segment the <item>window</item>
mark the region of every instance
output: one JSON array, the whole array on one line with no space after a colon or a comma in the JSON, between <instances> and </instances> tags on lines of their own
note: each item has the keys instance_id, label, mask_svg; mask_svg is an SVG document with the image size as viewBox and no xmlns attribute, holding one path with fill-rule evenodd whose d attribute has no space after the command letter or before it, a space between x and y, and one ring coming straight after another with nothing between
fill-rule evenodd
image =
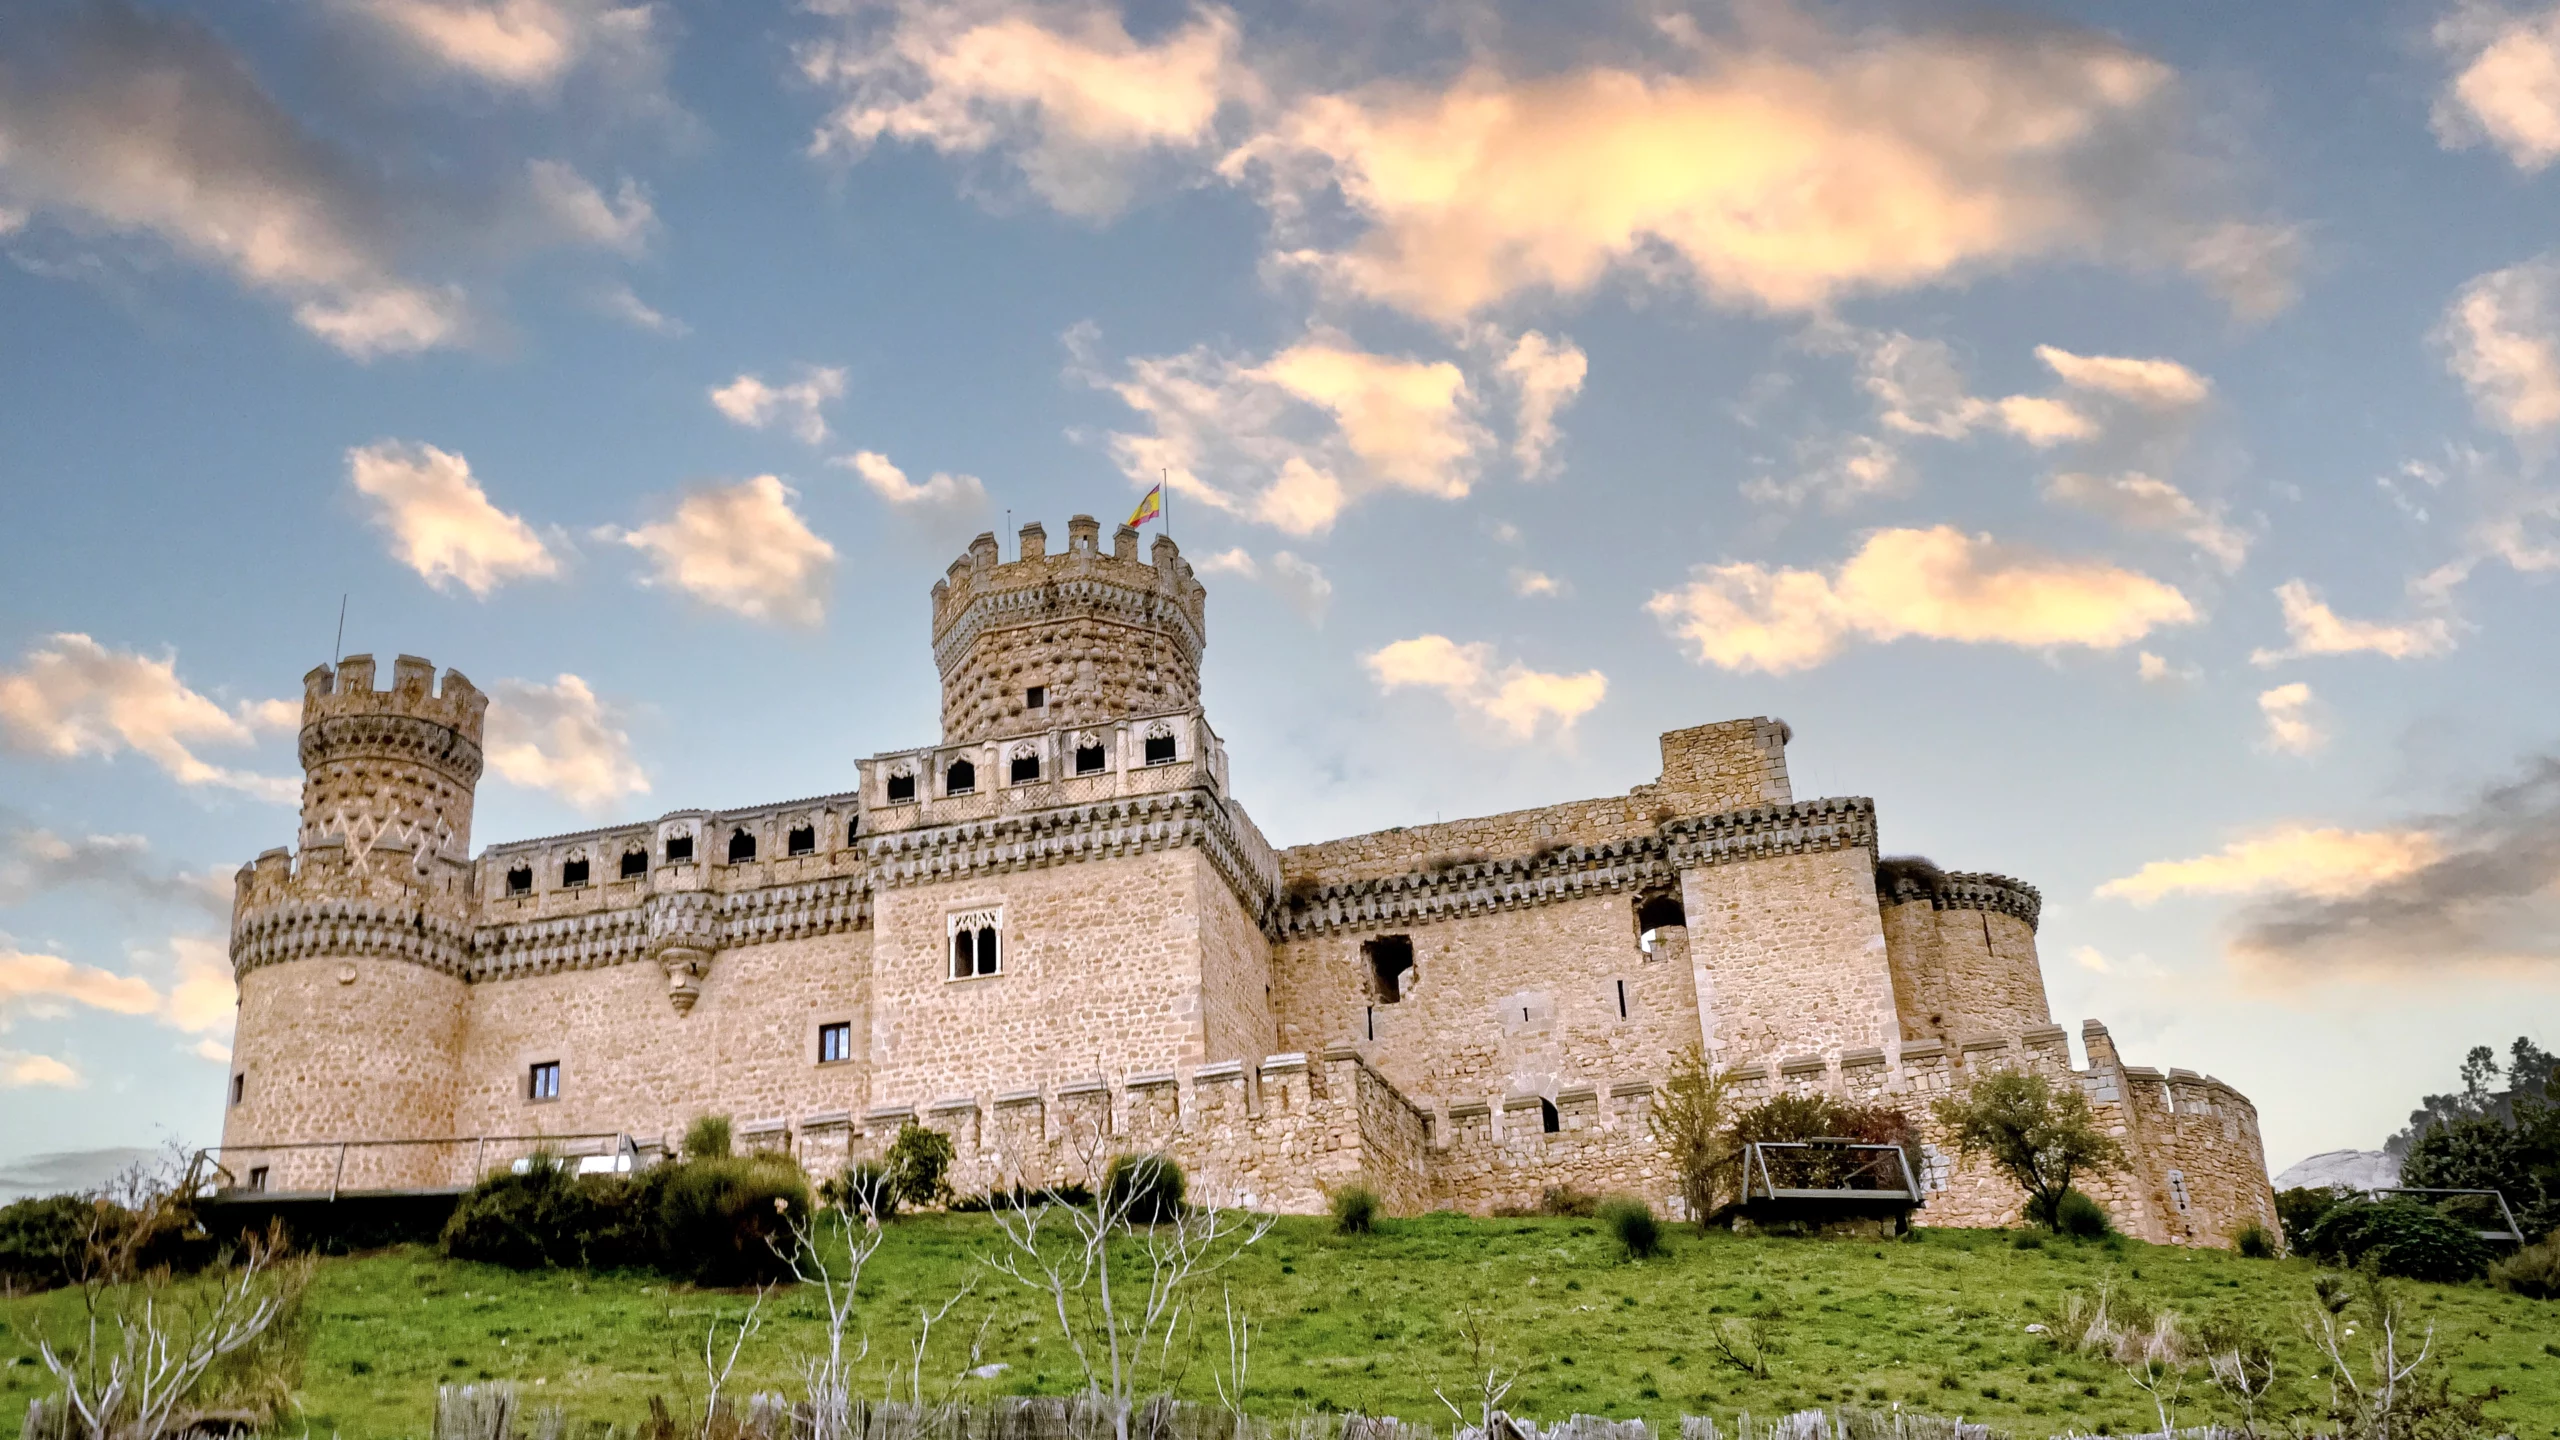
<instances>
[{"instance_id":1,"label":"window","mask_svg":"<svg viewBox=\"0 0 2560 1440\"><path fill-rule=\"evenodd\" d=\"M956 980L995 975L1001 972L1001 942L1002 912L1000 908L956 913L949 917L949 978Z\"/></svg>"},{"instance_id":2,"label":"window","mask_svg":"<svg viewBox=\"0 0 2560 1440\"><path fill-rule=\"evenodd\" d=\"M1014 755L1011 760L1009 775L1010 783L1019 784L1034 782L1040 778L1040 761L1037 753L1025 752Z\"/></svg>"},{"instance_id":3,"label":"window","mask_svg":"<svg viewBox=\"0 0 2560 1440\"><path fill-rule=\"evenodd\" d=\"M253 1192L264 1192L268 1186L269 1166L256 1166L249 1170L246 1188Z\"/></svg>"},{"instance_id":4,"label":"window","mask_svg":"<svg viewBox=\"0 0 2560 1440\"><path fill-rule=\"evenodd\" d=\"M694 840L690 834L672 835L666 840L664 850L666 864L690 863L694 857Z\"/></svg>"},{"instance_id":5,"label":"window","mask_svg":"<svg viewBox=\"0 0 2560 1440\"><path fill-rule=\"evenodd\" d=\"M648 869L648 858L645 849L634 849L625 852L620 859L619 870L619 878L630 879L645 876Z\"/></svg>"},{"instance_id":6,"label":"window","mask_svg":"<svg viewBox=\"0 0 2560 1440\"><path fill-rule=\"evenodd\" d=\"M820 1025L818 1063L834 1063L851 1059L851 1022L837 1022Z\"/></svg>"},{"instance_id":7,"label":"window","mask_svg":"<svg viewBox=\"0 0 2560 1440\"><path fill-rule=\"evenodd\" d=\"M816 831L811 824L793 827L787 834L787 853L791 856L811 855L816 849Z\"/></svg>"},{"instance_id":8,"label":"window","mask_svg":"<svg viewBox=\"0 0 2560 1440\"><path fill-rule=\"evenodd\" d=\"M734 830L727 847L727 861L732 864L752 862L757 856L757 843L753 835L742 827Z\"/></svg>"},{"instance_id":9,"label":"window","mask_svg":"<svg viewBox=\"0 0 2560 1440\"><path fill-rule=\"evenodd\" d=\"M2182 1170L2171 1169L2167 1177L2175 1207L2182 1214L2189 1210L2189 1197L2185 1180Z\"/></svg>"},{"instance_id":10,"label":"window","mask_svg":"<svg viewBox=\"0 0 2560 1440\"><path fill-rule=\"evenodd\" d=\"M1044 708L1046 701L1046 691L1045 686L1031 686L1026 689L1026 708L1037 709Z\"/></svg>"},{"instance_id":11,"label":"window","mask_svg":"<svg viewBox=\"0 0 2560 1440\"><path fill-rule=\"evenodd\" d=\"M974 764L965 759L953 761L946 771L946 795L960 795L973 793L975 784Z\"/></svg>"},{"instance_id":12,"label":"window","mask_svg":"<svg viewBox=\"0 0 2560 1440\"><path fill-rule=\"evenodd\" d=\"M1167 729L1161 733L1151 733L1144 739L1143 761L1149 765L1172 763L1177 759L1175 738Z\"/></svg>"},{"instance_id":13,"label":"window","mask_svg":"<svg viewBox=\"0 0 2560 1440\"><path fill-rule=\"evenodd\" d=\"M849 820L846 833L846 843L849 847L858 840L860 833L860 819L857 814Z\"/></svg>"},{"instance_id":14,"label":"window","mask_svg":"<svg viewBox=\"0 0 2560 1440\"><path fill-rule=\"evenodd\" d=\"M1415 964L1412 942L1407 935L1381 936L1364 944L1363 951L1370 965L1373 997L1380 1003L1396 1004L1402 997L1407 979Z\"/></svg>"},{"instance_id":15,"label":"window","mask_svg":"<svg viewBox=\"0 0 2560 1440\"><path fill-rule=\"evenodd\" d=\"M1560 1131L1560 1114L1554 1102L1542 1097L1539 1101L1542 1131L1547 1134L1554 1134Z\"/></svg>"},{"instance_id":16,"label":"window","mask_svg":"<svg viewBox=\"0 0 2560 1440\"><path fill-rule=\"evenodd\" d=\"M1636 922L1640 948L1649 955L1655 951L1659 930L1670 927L1685 927L1685 910L1679 898L1664 893L1644 898L1637 907Z\"/></svg>"},{"instance_id":17,"label":"window","mask_svg":"<svg viewBox=\"0 0 2560 1440\"><path fill-rule=\"evenodd\" d=\"M1106 768L1107 761L1104 747L1098 742L1079 745L1074 751L1074 766L1076 775L1086 775L1100 772Z\"/></svg>"},{"instance_id":18,"label":"window","mask_svg":"<svg viewBox=\"0 0 2560 1440\"><path fill-rule=\"evenodd\" d=\"M539 1062L530 1066L528 1078L528 1098L537 1101L558 1100L560 1092L560 1063L556 1062Z\"/></svg>"},{"instance_id":19,"label":"window","mask_svg":"<svg viewBox=\"0 0 2560 1440\"><path fill-rule=\"evenodd\" d=\"M894 773L887 778L886 797L888 803L895 804L912 803L916 796L915 778L912 774Z\"/></svg>"},{"instance_id":20,"label":"window","mask_svg":"<svg viewBox=\"0 0 2560 1440\"><path fill-rule=\"evenodd\" d=\"M230 1092L230 1104L235 1107L241 1105L245 1097L245 1072L235 1074L231 1077Z\"/></svg>"},{"instance_id":21,"label":"window","mask_svg":"<svg viewBox=\"0 0 2560 1440\"><path fill-rule=\"evenodd\" d=\"M509 896L518 896L531 893L533 875L531 866L515 866L508 870L506 876L506 891Z\"/></svg>"},{"instance_id":22,"label":"window","mask_svg":"<svg viewBox=\"0 0 2560 1440\"><path fill-rule=\"evenodd\" d=\"M590 863L585 857L565 861L562 867L561 882L564 887L582 887L590 881Z\"/></svg>"}]
</instances>

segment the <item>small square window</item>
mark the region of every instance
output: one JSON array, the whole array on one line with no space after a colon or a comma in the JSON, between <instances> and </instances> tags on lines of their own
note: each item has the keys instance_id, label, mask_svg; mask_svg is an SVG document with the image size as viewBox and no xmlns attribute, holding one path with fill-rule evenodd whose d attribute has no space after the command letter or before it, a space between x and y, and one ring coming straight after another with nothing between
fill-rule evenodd
<instances>
[{"instance_id":1,"label":"small square window","mask_svg":"<svg viewBox=\"0 0 2560 1440\"><path fill-rule=\"evenodd\" d=\"M665 862L671 864L692 862L694 855L694 841L691 835L677 835L669 838L665 844Z\"/></svg>"},{"instance_id":2,"label":"small square window","mask_svg":"<svg viewBox=\"0 0 2560 1440\"><path fill-rule=\"evenodd\" d=\"M230 1104L235 1107L243 1103L245 1096L245 1072L235 1074L231 1077L230 1094Z\"/></svg>"},{"instance_id":3,"label":"small square window","mask_svg":"<svg viewBox=\"0 0 2560 1440\"><path fill-rule=\"evenodd\" d=\"M511 896L527 895L531 892L533 875L530 866L520 866L509 869L506 875L506 893Z\"/></svg>"},{"instance_id":4,"label":"small square window","mask_svg":"<svg viewBox=\"0 0 2560 1440\"><path fill-rule=\"evenodd\" d=\"M590 862L583 858L563 862L561 884L565 887L581 887L587 885L590 877Z\"/></svg>"},{"instance_id":5,"label":"small square window","mask_svg":"<svg viewBox=\"0 0 2560 1440\"><path fill-rule=\"evenodd\" d=\"M820 1025L818 1063L833 1063L851 1059L851 1022L838 1022Z\"/></svg>"},{"instance_id":6,"label":"small square window","mask_svg":"<svg viewBox=\"0 0 2560 1440\"><path fill-rule=\"evenodd\" d=\"M1152 765L1171 763L1177 759L1175 738L1169 735L1151 736L1145 738L1143 756L1145 764Z\"/></svg>"},{"instance_id":7,"label":"small square window","mask_svg":"<svg viewBox=\"0 0 2560 1440\"><path fill-rule=\"evenodd\" d=\"M251 1168L248 1173L246 1188L253 1192L263 1192L268 1188L269 1166L257 1166Z\"/></svg>"},{"instance_id":8,"label":"small square window","mask_svg":"<svg viewBox=\"0 0 2560 1440\"><path fill-rule=\"evenodd\" d=\"M893 774L888 778L886 786L886 800L892 804L913 803L916 793L915 776Z\"/></svg>"},{"instance_id":9,"label":"small square window","mask_svg":"<svg viewBox=\"0 0 2560 1440\"><path fill-rule=\"evenodd\" d=\"M537 1101L558 1100L560 1092L560 1062L538 1062L530 1067L528 1082L528 1094L530 1099Z\"/></svg>"},{"instance_id":10,"label":"small square window","mask_svg":"<svg viewBox=\"0 0 2560 1440\"><path fill-rule=\"evenodd\" d=\"M816 849L816 832L814 826L800 826L789 830L787 838L787 853L791 856L811 855Z\"/></svg>"},{"instance_id":11,"label":"small square window","mask_svg":"<svg viewBox=\"0 0 2560 1440\"><path fill-rule=\"evenodd\" d=\"M1106 768L1107 760L1104 747L1099 744L1080 746L1074 752L1075 772L1079 775L1099 773Z\"/></svg>"},{"instance_id":12,"label":"small square window","mask_svg":"<svg viewBox=\"0 0 2560 1440\"><path fill-rule=\"evenodd\" d=\"M1009 779L1012 784L1023 784L1037 782L1040 778L1040 759L1035 753L1014 756L1010 763Z\"/></svg>"},{"instance_id":13,"label":"small square window","mask_svg":"<svg viewBox=\"0 0 2560 1440\"><path fill-rule=\"evenodd\" d=\"M1031 686L1026 689L1026 707L1034 709L1045 708L1046 698L1046 686Z\"/></svg>"}]
</instances>

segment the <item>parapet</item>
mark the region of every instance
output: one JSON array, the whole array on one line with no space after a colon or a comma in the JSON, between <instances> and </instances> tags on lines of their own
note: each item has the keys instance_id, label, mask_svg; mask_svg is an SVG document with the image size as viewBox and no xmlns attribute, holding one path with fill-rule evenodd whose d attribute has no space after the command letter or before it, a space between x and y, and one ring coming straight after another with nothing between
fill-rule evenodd
<instances>
[{"instance_id":1,"label":"parapet","mask_svg":"<svg viewBox=\"0 0 2560 1440\"><path fill-rule=\"evenodd\" d=\"M346 656L336 666L318 665L304 676L303 724L306 730L322 720L354 716L405 716L444 725L476 746L481 742L488 699L458 670L448 669L438 690L432 662L403 654L394 660L391 688L375 690L375 661L371 655Z\"/></svg>"},{"instance_id":2,"label":"parapet","mask_svg":"<svg viewBox=\"0 0 2560 1440\"><path fill-rule=\"evenodd\" d=\"M1880 862L1875 873L1880 904L1889 905L1927 902L1936 910L1977 910L2014 916L2033 930L2040 923L2041 893L2036 887L2011 877L1985 872L1947 872L1917 858L1897 857Z\"/></svg>"},{"instance_id":3,"label":"parapet","mask_svg":"<svg viewBox=\"0 0 2560 1440\"><path fill-rule=\"evenodd\" d=\"M1708 814L1764 805L1787 805L1793 798L1784 749L1793 736L1786 722L1761 716L1664 732L1660 738L1662 769L1660 781L1650 788L1655 797L1683 815Z\"/></svg>"},{"instance_id":4,"label":"parapet","mask_svg":"<svg viewBox=\"0 0 2560 1440\"><path fill-rule=\"evenodd\" d=\"M1205 643L1205 591L1169 536L1158 535L1146 560L1139 557L1139 531L1122 525L1109 552L1100 549L1100 523L1086 514L1069 520L1066 548L1050 553L1044 526L1036 520L1020 528L1018 558L1005 562L994 532L981 533L933 587L932 637L939 667L948 676L978 628L1064 617L1077 610L1119 611L1124 623L1172 622L1187 635L1189 657L1195 662ZM1051 585L1063 588L1033 596Z\"/></svg>"}]
</instances>

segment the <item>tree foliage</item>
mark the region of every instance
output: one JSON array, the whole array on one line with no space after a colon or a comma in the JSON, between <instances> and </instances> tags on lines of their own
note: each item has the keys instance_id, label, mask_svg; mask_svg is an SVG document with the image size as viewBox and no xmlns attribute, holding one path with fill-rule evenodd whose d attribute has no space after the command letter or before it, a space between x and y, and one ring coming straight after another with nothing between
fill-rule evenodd
<instances>
[{"instance_id":1,"label":"tree foliage","mask_svg":"<svg viewBox=\"0 0 2560 1440\"><path fill-rule=\"evenodd\" d=\"M1730 1131L1729 1078L1710 1063L1702 1045L1692 1043L1678 1058L1651 1108L1649 1120L1655 1138L1669 1154L1688 1215L1703 1228L1722 1203L1736 1150Z\"/></svg>"},{"instance_id":2,"label":"tree foliage","mask_svg":"<svg viewBox=\"0 0 2560 1440\"><path fill-rule=\"evenodd\" d=\"M947 1205L952 1197L947 1177L956 1155L952 1139L942 1132L910 1121L902 1125L884 1157L886 1171L897 1200L913 1208Z\"/></svg>"},{"instance_id":3,"label":"tree foliage","mask_svg":"<svg viewBox=\"0 0 2560 1440\"><path fill-rule=\"evenodd\" d=\"M1963 1095L1940 1098L1933 1111L1966 1155L1985 1154L1997 1170L2028 1193L2030 1218L2051 1228L2059 1223L2063 1201L2077 1176L2120 1169L2126 1161L2122 1144L2100 1129L2084 1092L2075 1084L2057 1088L2044 1075L2009 1071L1978 1079Z\"/></svg>"},{"instance_id":4,"label":"tree foliage","mask_svg":"<svg viewBox=\"0 0 2560 1440\"><path fill-rule=\"evenodd\" d=\"M2529 1039L2519 1037L2511 1048L2504 1089L2493 1088L2502 1073L2488 1046L2475 1047L2463 1061L2461 1094L2428 1096L2409 1127L2389 1143L2403 1157L2401 1183L2414 1188L2495 1189L2503 1195L2528 1235L2560 1228L2560 1096L2552 1085L2558 1060Z\"/></svg>"}]
</instances>

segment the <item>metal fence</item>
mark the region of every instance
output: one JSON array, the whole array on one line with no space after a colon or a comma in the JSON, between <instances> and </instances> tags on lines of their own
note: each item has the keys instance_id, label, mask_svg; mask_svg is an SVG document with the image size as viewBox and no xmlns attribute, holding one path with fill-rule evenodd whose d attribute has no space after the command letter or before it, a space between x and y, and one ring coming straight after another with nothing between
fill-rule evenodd
<instances>
[{"instance_id":1,"label":"metal fence","mask_svg":"<svg viewBox=\"0 0 2560 1440\"><path fill-rule=\"evenodd\" d=\"M656 1152L626 1133L612 1132L550 1135L494 1135L428 1139L344 1140L212 1147L196 1153L194 1167L200 1193L248 1193L335 1198L344 1194L467 1189L489 1174L528 1167L537 1156L555 1157L580 1173L625 1173L645 1166Z\"/></svg>"}]
</instances>

